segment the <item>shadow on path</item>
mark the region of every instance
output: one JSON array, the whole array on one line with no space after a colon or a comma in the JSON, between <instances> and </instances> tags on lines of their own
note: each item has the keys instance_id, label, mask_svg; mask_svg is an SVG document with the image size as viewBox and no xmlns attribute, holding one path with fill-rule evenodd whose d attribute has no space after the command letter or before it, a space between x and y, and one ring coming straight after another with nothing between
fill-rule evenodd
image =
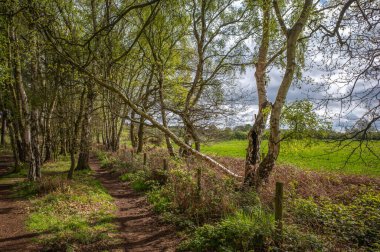
<instances>
[{"instance_id":1,"label":"shadow on path","mask_svg":"<svg viewBox=\"0 0 380 252\"><path fill-rule=\"evenodd\" d=\"M37 251L38 249L33 243L31 239L38 235L28 232L25 228L25 221L27 216L29 201L24 199L11 197L13 185L21 179L17 178L3 178L4 175L8 174L11 166L13 165L11 156L0 156L0 251Z\"/></svg>"},{"instance_id":2,"label":"shadow on path","mask_svg":"<svg viewBox=\"0 0 380 252\"><path fill-rule=\"evenodd\" d=\"M95 157L92 157L90 163L91 168L95 171L95 176L103 185L108 191L110 195L114 197L116 204L118 208L116 221L118 222L120 231L118 235L125 243L117 245L114 249L126 251L174 251L180 240L176 235L175 228L172 226L162 223L154 213L146 200L145 196L132 190L127 183L121 182L115 174L112 174L108 171L100 168L100 164Z\"/></svg>"}]
</instances>

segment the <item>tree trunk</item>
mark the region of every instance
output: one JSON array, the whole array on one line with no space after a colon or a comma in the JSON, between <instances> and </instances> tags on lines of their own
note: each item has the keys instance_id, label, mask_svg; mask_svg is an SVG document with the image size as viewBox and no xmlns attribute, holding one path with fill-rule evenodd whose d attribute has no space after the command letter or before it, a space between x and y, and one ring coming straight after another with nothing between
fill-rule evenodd
<instances>
[{"instance_id":1,"label":"tree trunk","mask_svg":"<svg viewBox=\"0 0 380 252\"><path fill-rule=\"evenodd\" d=\"M60 126L59 132L60 144L60 148L59 155L67 156L66 155L66 138L65 129L61 127Z\"/></svg>"},{"instance_id":2,"label":"tree trunk","mask_svg":"<svg viewBox=\"0 0 380 252\"><path fill-rule=\"evenodd\" d=\"M164 81L163 74L163 69L159 68L159 77L158 81L159 85L159 93L160 105L160 109L162 121L163 126L167 128L168 127L167 122L165 107L163 89L163 85ZM169 155L173 157L175 156L174 149L170 140L169 136L166 133L165 135L165 140L167 148Z\"/></svg>"},{"instance_id":3,"label":"tree trunk","mask_svg":"<svg viewBox=\"0 0 380 252\"><path fill-rule=\"evenodd\" d=\"M21 115L20 115L24 122L23 129L22 139L23 143L23 148L25 156L25 160L29 163L29 169L28 178L32 181L36 180L37 176L35 168L35 159L32 148L31 135L31 126L30 124L31 118L28 100L23 84L20 59L19 52L19 47L14 27L11 22L11 36L10 40L12 43L12 49L14 53L13 62L13 67L14 77L17 94L18 99L19 99L18 103L21 108Z\"/></svg>"},{"instance_id":4,"label":"tree trunk","mask_svg":"<svg viewBox=\"0 0 380 252\"><path fill-rule=\"evenodd\" d=\"M255 122L248 134L248 145L246 155L244 185L251 186L257 185L257 175L259 164L261 160L260 154L262 138L270 111L271 104L267 101L266 86L267 56L268 52L270 35L270 4L263 3L262 10L263 8L263 21L262 38L259 50L258 59L257 63L255 65L255 77L259 102L259 108L257 116L255 116Z\"/></svg>"},{"instance_id":5,"label":"tree trunk","mask_svg":"<svg viewBox=\"0 0 380 252\"><path fill-rule=\"evenodd\" d=\"M33 176L35 176L33 180L35 180L41 178L41 169L40 171L41 163L41 158L39 146L38 135L39 130L38 123L38 114L36 110L33 110L31 114L31 143L32 151L33 153L31 162L32 168L31 168Z\"/></svg>"},{"instance_id":6,"label":"tree trunk","mask_svg":"<svg viewBox=\"0 0 380 252\"><path fill-rule=\"evenodd\" d=\"M121 136L124 126L125 121L124 118L121 118L120 126L118 130L116 145L116 150L119 150L120 146L120 142Z\"/></svg>"},{"instance_id":7,"label":"tree trunk","mask_svg":"<svg viewBox=\"0 0 380 252\"><path fill-rule=\"evenodd\" d=\"M76 169L79 170L83 170L90 169L89 162L90 151L91 145L91 123L93 106L93 102L95 97L95 93L93 90L92 84L90 84L89 89L87 93L87 105L83 120L82 127L81 137L80 150L78 161Z\"/></svg>"},{"instance_id":8,"label":"tree trunk","mask_svg":"<svg viewBox=\"0 0 380 252\"><path fill-rule=\"evenodd\" d=\"M137 144L135 136L135 125L133 121L135 118L135 113L133 110L131 113L130 131L129 134L130 132L130 139L132 147L132 148L136 148L137 146Z\"/></svg>"},{"instance_id":9,"label":"tree trunk","mask_svg":"<svg viewBox=\"0 0 380 252\"><path fill-rule=\"evenodd\" d=\"M31 146L31 151L30 158L31 156L30 164L31 162L29 174L31 180L35 180L41 178L41 169L40 171L41 163L41 156L39 142L39 122L38 109L36 100L32 96L31 102L30 117L26 118L26 120L30 120L30 124L31 136L30 140ZM32 55L31 66L31 89L33 93L37 93L37 88L39 85L39 55L37 43L37 36L35 31L33 25L32 25L30 30L32 35L31 42L31 51Z\"/></svg>"},{"instance_id":10,"label":"tree trunk","mask_svg":"<svg viewBox=\"0 0 380 252\"><path fill-rule=\"evenodd\" d=\"M12 143L12 149L14 146L14 155L16 161L25 161L25 151L24 151L20 133L21 132L20 128L22 128L22 123L21 118L22 116L21 107L19 103L18 94L17 90L15 86L11 84L12 82L12 77L14 77L14 70L13 61L14 63L13 54L13 45L15 41L13 41L13 29L12 18L9 17L7 21L8 21L7 32L8 33L7 44L8 51L7 58L7 64L9 71L9 76L7 83L9 97L13 105L9 109L11 115L11 119L9 125L9 130L13 129L11 130L14 132L9 134L13 136L14 143Z\"/></svg>"},{"instance_id":11,"label":"tree trunk","mask_svg":"<svg viewBox=\"0 0 380 252\"><path fill-rule=\"evenodd\" d=\"M140 116L140 118L138 130L138 138L137 153L141 153L143 149L144 143L144 118Z\"/></svg>"},{"instance_id":12,"label":"tree trunk","mask_svg":"<svg viewBox=\"0 0 380 252\"><path fill-rule=\"evenodd\" d=\"M193 142L194 140L195 150L199 152L200 152L201 147L201 143L200 138L194 125L191 121L189 116L185 115L182 117L185 125L185 141L188 145L192 139ZM191 154L184 151L182 151L182 155L186 155Z\"/></svg>"},{"instance_id":13,"label":"tree trunk","mask_svg":"<svg viewBox=\"0 0 380 252\"><path fill-rule=\"evenodd\" d=\"M2 115L1 132L1 138L0 142L1 146L5 146L6 144L5 136L6 136L7 120L7 114L6 110L4 110L2 111Z\"/></svg>"},{"instance_id":14,"label":"tree trunk","mask_svg":"<svg viewBox=\"0 0 380 252\"><path fill-rule=\"evenodd\" d=\"M19 172L20 170L20 163L17 146L16 141L16 137L14 132L13 129L12 123L9 123L8 130L11 146L13 154L14 160L14 172Z\"/></svg>"},{"instance_id":15,"label":"tree trunk","mask_svg":"<svg viewBox=\"0 0 380 252\"><path fill-rule=\"evenodd\" d=\"M75 153L74 149L71 148L70 153L70 168L68 173L68 177L67 178L71 180L73 178L73 174L75 169Z\"/></svg>"},{"instance_id":16,"label":"tree trunk","mask_svg":"<svg viewBox=\"0 0 380 252\"><path fill-rule=\"evenodd\" d=\"M184 130L184 137L183 135L184 142L186 145L192 147L192 141L191 132L190 134L189 129L185 123ZM179 156L181 157L185 157L190 155L191 153L188 149L181 147L180 146L179 152Z\"/></svg>"},{"instance_id":17,"label":"tree trunk","mask_svg":"<svg viewBox=\"0 0 380 252\"><path fill-rule=\"evenodd\" d=\"M258 184L257 175L258 170L258 166L261 160L260 152L261 150L261 144L262 138L265 128L266 122L268 118L270 112L271 104L268 102L262 104L262 108L260 108L254 124L249 133L248 134L248 146L246 156L245 169L244 184L248 186L253 186Z\"/></svg>"},{"instance_id":18,"label":"tree trunk","mask_svg":"<svg viewBox=\"0 0 380 252\"><path fill-rule=\"evenodd\" d=\"M71 131L71 135L69 136L70 142L69 153L70 151L70 157L71 163L67 178L72 180L75 168L75 154L77 150L77 140L79 132L79 128L82 122L83 113L84 107L84 97L86 93L85 89L84 89L81 95L80 102L80 106L78 115L74 123L74 127Z\"/></svg>"},{"instance_id":19,"label":"tree trunk","mask_svg":"<svg viewBox=\"0 0 380 252\"><path fill-rule=\"evenodd\" d=\"M48 113L46 117L45 126L46 130L45 135L45 157L44 162L50 161L52 158L53 149L52 145L51 132L51 120L53 112L55 107L56 99L56 95L54 95L53 100L49 109Z\"/></svg>"},{"instance_id":20,"label":"tree trunk","mask_svg":"<svg viewBox=\"0 0 380 252\"><path fill-rule=\"evenodd\" d=\"M96 143L99 144L100 144L100 133L98 132L96 132Z\"/></svg>"}]
</instances>

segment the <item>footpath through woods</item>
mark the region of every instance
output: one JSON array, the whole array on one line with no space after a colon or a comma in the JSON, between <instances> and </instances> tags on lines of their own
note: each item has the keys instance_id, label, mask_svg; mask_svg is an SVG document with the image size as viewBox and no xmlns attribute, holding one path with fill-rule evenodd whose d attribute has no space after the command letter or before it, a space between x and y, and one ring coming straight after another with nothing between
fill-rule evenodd
<instances>
[{"instance_id":1,"label":"footpath through woods","mask_svg":"<svg viewBox=\"0 0 380 252\"><path fill-rule=\"evenodd\" d=\"M120 243L109 249L113 251L174 251L180 240L176 235L174 227L163 223L153 211L145 196L132 190L127 183L120 181L117 176L106 170L100 168L99 161L93 156L90 161L90 165L96 177L108 191L110 195L114 198L117 209L115 222L119 223L119 230L116 237L120 239ZM8 173L13 161L11 155L0 155L0 251L38 251L38 247L34 244L32 239L37 237L38 234L28 232L25 227L25 220L26 220L30 203L27 199L12 197L12 186L24 178L3 178Z\"/></svg>"},{"instance_id":2,"label":"footpath through woods","mask_svg":"<svg viewBox=\"0 0 380 252\"><path fill-rule=\"evenodd\" d=\"M13 163L12 155L1 155L0 158L0 251L30 251L37 250L37 247L33 244L32 240L37 234L30 233L25 228L25 222L27 215L27 211L29 204L28 200L21 198L12 197L12 186L20 180L20 178L3 178L3 176L7 174Z\"/></svg>"},{"instance_id":3,"label":"footpath through woods","mask_svg":"<svg viewBox=\"0 0 380 252\"><path fill-rule=\"evenodd\" d=\"M121 249L124 251L132 251L136 252L141 251L174 251L180 240L176 235L175 228L159 220L158 216L154 213L145 196L134 191L129 187L127 182L121 182L116 175L104 169L100 169L99 161L93 156L90 161L90 166L95 172L95 176L107 190L110 195L115 199L115 203L118 209L116 215L117 220L120 226L118 236L125 242L114 249Z\"/></svg>"}]
</instances>

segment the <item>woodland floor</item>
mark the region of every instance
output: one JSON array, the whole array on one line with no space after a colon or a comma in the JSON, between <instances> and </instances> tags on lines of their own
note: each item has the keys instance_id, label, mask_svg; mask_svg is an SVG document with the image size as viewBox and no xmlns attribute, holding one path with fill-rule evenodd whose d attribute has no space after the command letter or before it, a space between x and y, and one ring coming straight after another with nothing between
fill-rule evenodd
<instances>
[{"instance_id":1,"label":"woodland floor","mask_svg":"<svg viewBox=\"0 0 380 252\"><path fill-rule=\"evenodd\" d=\"M119 231L116 235L120 242L109 250L114 251L174 251L180 240L176 235L175 228L161 222L158 217L154 213L147 201L145 196L132 190L126 182L121 182L118 178L116 174L111 174L109 171L101 169L98 161L93 157L89 163L95 173L95 177L99 180L113 198L118 209L116 213L116 221L119 226ZM29 233L25 228L25 221L28 213L29 201L22 198L16 198L12 196L12 186L17 183L21 179L7 178L2 178L2 176L8 173L12 163L12 157L3 155L0 158L0 251L31 251L38 250L32 239L39 234Z\"/></svg>"},{"instance_id":2,"label":"woodland floor","mask_svg":"<svg viewBox=\"0 0 380 252\"><path fill-rule=\"evenodd\" d=\"M22 198L17 198L12 196L12 186L21 180L17 178L2 178L2 176L8 173L13 161L11 156L2 155L0 158L0 251L30 251L37 250L37 247L32 243L32 238L37 236L37 234L28 232L25 228L25 222L27 215L27 210L29 206L29 201Z\"/></svg>"},{"instance_id":3,"label":"woodland floor","mask_svg":"<svg viewBox=\"0 0 380 252\"><path fill-rule=\"evenodd\" d=\"M100 168L99 162L93 157L90 162L91 167L95 172L95 176L107 190L110 195L115 199L115 203L118 208L116 215L119 223L120 232L117 234L125 243L118 245L115 249L125 251L175 251L176 246L180 240L176 235L175 228L161 222L155 214L146 200L145 196L132 190L126 182L121 182L116 174L112 174L108 171Z\"/></svg>"}]
</instances>

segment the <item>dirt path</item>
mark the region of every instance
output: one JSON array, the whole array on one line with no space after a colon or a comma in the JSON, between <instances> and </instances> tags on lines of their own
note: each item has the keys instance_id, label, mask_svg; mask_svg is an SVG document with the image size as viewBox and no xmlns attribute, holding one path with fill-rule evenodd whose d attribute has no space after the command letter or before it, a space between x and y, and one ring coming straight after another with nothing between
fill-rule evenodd
<instances>
[{"instance_id":1,"label":"dirt path","mask_svg":"<svg viewBox=\"0 0 380 252\"><path fill-rule=\"evenodd\" d=\"M118 208L117 215L117 220L120 226L120 238L125 241L124 244L119 245L114 249L125 251L175 251L175 247L179 244L179 239L175 233L174 227L165 224L159 221L158 217L156 216L147 202L144 195L134 192L128 185L128 183L121 182L118 177L109 173L109 171L101 169L99 163L95 158L91 158L90 165L92 169L96 172L96 177L108 191L111 196L113 197Z\"/></svg>"},{"instance_id":2,"label":"dirt path","mask_svg":"<svg viewBox=\"0 0 380 252\"><path fill-rule=\"evenodd\" d=\"M31 239L37 235L26 231L25 228L25 222L27 215L27 208L29 204L28 200L17 198L11 198L12 190L12 186L20 179L3 178L2 176L6 174L9 168L12 164L12 156L0 156L0 251L30 251L37 250Z\"/></svg>"}]
</instances>

